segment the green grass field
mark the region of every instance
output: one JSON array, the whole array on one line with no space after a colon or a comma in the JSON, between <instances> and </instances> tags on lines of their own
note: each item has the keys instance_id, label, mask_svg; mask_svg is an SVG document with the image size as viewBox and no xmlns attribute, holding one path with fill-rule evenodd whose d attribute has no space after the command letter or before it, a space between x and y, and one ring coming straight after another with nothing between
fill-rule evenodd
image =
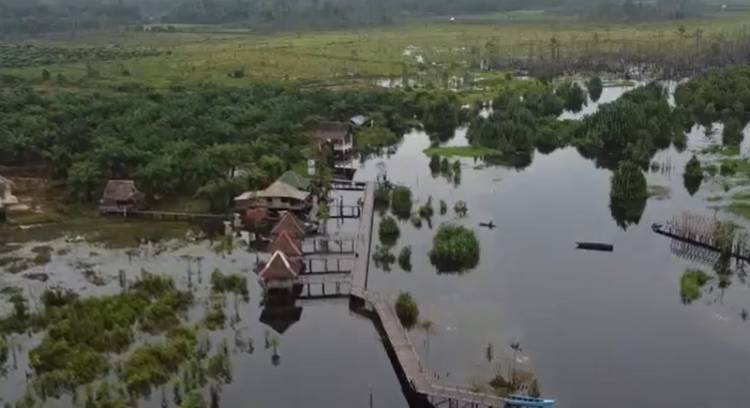
<instances>
[{"instance_id":1,"label":"green grass field","mask_svg":"<svg viewBox=\"0 0 750 408\"><path fill-rule=\"evenodd\" d=\"M495 149L479 146L448 146L444 147L433 147L426 149L422 152L429 156L454 157L471 157L469 158L477 157L500 156L501 152Z\"/></svg>"},{"instance_id":2,"label":"green grass field","mask_svg":"<svg viewBox=\"0 0 750 408\"><path fill-rule=\"evenodd\" d=\"M130 48L155 48L163 52L159 56L139 57L109 61L86 61L0 70L0 75L7 74L37 81L42 85L42 67L50 72L52 81L61 73L69 85L96 86L100 84L143 82L155 87L209 83L240 86L250 81L290 82L333 87L370 86L381 78L401 78L405 72L411 77L433 77L437 83L452 75L479 71L475 62L488 55L512 56L545 55L552 37L560 43L562 55L579 55L593 50L615 51L625 46L666 52L692 47L696 42L693 33L700 29L705 42L717 37L730 38L744 31L748 15L688 21L640 24L602 24L548 19L523 21L510 19L495 19L480 24L435 22L356 30L258 35L244 29L226 29L216 26L178 26L175 32L122 32L81 36L74 39L64 35L35 43L43 46L74 47L102 46ZM228 75L236 70L244 70L244 78L233 78ZM96 72L96 76L87 75L87 65Z\"/></svg>"}]
</instances>

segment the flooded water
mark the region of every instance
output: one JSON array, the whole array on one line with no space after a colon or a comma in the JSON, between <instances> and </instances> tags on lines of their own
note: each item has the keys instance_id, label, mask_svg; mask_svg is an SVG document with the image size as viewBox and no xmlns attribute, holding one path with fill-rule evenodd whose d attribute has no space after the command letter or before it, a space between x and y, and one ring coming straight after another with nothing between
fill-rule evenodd
<instances>
[{"instance_id":1,"label":"flooded water","mask_svg":"<svg viewBox=\"0 0 750 408\"><path fill-rule=\"evenodd\" d=\"M428 157L422 151L431 144L426 134L415 131L407 134L393 155L365 160L355 179L372 181L384 171L392 181L412 187L417 202L446 200L450 211L417 228L403 220L394 255L405 245L412 246L412 271L407 273L394 264L390 273L371 265L369 290L392 298L402 291L410 291L420 306L420 317L436 324L431 335L415 329L410 333L425 366L444 382L485 386L497 372L506 375L511 367L534 373L544 396L557 399L560 408L627 407L739 407L750 395L750 324L740 317L742 309L750 309L750 290L737 272L726 290L715 289L689 306L682 303L679 293L679 279L686 267L712 268L675 254L668 239L650 231L651 223L664 221L685 210L704 215L738 219L710 207L706 199L720 188L707 183L692 197L683 186L682 169L693 151L714 142L697 126L689 134L688 150L680 154L672 148L655 155L663 170L647 174L649 186L662 186L660 195L649 199L638 224L628 224L614 216L609 206L610 171L598 168L571 147L545 154L536 153L531 164L523 169L484 165L480 160L461 159L462 175L458 184L430 173ZM0 288L17 285L33 296L49 286L69 287L85 295L118 293L120 269L131 282L145 271L174 275L180 288L191 288L198 296L198 310L207 302L210 274L215 269L249 276L251 299L237 304L240 320L236 327L210 334L214 348L226 339L232 353L232 383L222 386L222 406L284 407L302 405L313 407L370 407L407 407L397 379L372 322L350 312L346 301L322 300L299 302L296 316L272 322L262 322L261 290L254 274L257 255L239 247L230 254L217 254L210 242L187 243L175 239L163 245L116 249L58 240L30 243L9 255L28 253L32 247L44 244L53 247L51 262L19 274L2 273ZM426 257L439 223L454 222L476 229L481 245L480 264L464 274L439 274ZM27 369L25 352L40 339L23 335L12 339L20 348L15 366L0 381L0 402L12 401L21 396ZM613 253L576 251L575 241L600 241L614 244ZM280 336L280 364L274 365L264 340L268 334ZM351 234L356 224L329 222L330 233ZM457 219L451 207L458 200L467 201L469 216ZM613 101L628 88L605 88L600 102ZM466 128L459 129L449 145L466 145ZM29 280L22 276L36 271L50 274L47 282ZM159 391L141 406L159 407ZM491 220L499 227L493 230L481 229L477 224ZM227 296L227 314L234 314L234 296ZM522 351L512 358L511 342L520 342ZM589 107L581 113L563 116L576 119L596 108ZM48 406L69 406L69 400L59 400ZM250 338L255 350L247 352Z\"/></svg>"},{"instance_id":2,"label":"flooded water","mask_svg":"<svg viewBox=\"0 0 750 408\"><path fill-rule=\"evenodd\" d=\"M682 171L692 151L713 142L697 126L690 132L688 151L681 153L671 149L658 153L654 159L668 169L648 174L648 185L666 187L660 196L649 198L639 223L622 228L609 210L610 171L598 168L570 147L545 155L536 153L532 165L520 171L499 166L483 167L473 160L463 159L460 185L430 175L429 158L421 152L430 145L427 135L417 132L409 133L396 153L387 158L366 161L356 178L368 181L384 170L392 181L410 186L419 202L446 200L450 209L458 199L468 202L469 216L458 220L452 210L418 229L408 222L401 222L401 237L393 252L397 254L403 245L412 245L413 272L371 270L370 289L387 293L412 292L420 307L420 317L433 321L438 329L427 338L417 330L413 333L427 366L448 381L459 383L486 383L497 372L507 373L512 359L509 343L519 341L524 352L516 366L536 373L543 395L558 399L560 407L727 407L749 398L750 324L741 318L741 311L750 307L750 289L736 276L727 290L715 290L689 306L682 303L679 293L679 278L687 267L700 267L710 272L711 266L684 259L672 252L669 240L652 232L649 226L686 210L711 217L716 213L704 199L718 187L705 184L694 197L683 186ZM451 221L476 229L481 243L481 261L475 270L461 274L439 274L426 257L438 224ZM600 241L614 244L612 254L575 250L575 241ZM625 89L606 88L601 101L615 100ZM465 130L461 128L449 145L465 144ZM499 227L494 230L480 229L477 224L491 220ZM495 357L489 362L485 349L491 343ZM720 211L717 215L741 221Z\"/></svg>"}]
</instances>

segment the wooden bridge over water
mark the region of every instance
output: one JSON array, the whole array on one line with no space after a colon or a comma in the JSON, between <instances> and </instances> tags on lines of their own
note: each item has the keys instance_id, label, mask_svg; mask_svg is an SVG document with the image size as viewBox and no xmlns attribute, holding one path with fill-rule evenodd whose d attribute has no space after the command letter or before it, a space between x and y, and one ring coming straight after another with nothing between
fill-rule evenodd
<instances>
[{"instance_id":1,"label":"wooden bridge over water","mask_svg":"<svg viewBox=\"0 0 750 408\"><path fill-rule=\"evenodd\" d=\"M359 226L354 243L354 262L350 272L342 277L332 279L339 291L323 293L323 297L349 297L349 306L356 312L370 318L375 322L384 344L410 405L415 407L482 408L506 407L506 400L498 396L474 392L466 388L444 385L433 381L429 372L422 366L418 353L410 340L407 332L398 318L390 301L367 289L372 242L374 217L374 201L375 183L365 183ZM302 299L318 298L309 294L309 285L308 291L301 294ZM321 278L321 274L312 274L307 279ZM340 292L342 288L349 289L348 293Z\"/></svg>"}]
</instances>

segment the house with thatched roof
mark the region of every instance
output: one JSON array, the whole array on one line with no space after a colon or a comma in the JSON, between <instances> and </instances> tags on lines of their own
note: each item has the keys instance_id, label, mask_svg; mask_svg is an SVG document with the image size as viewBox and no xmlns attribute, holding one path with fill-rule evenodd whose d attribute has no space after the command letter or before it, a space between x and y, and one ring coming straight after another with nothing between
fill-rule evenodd
<instances>
[{"instance_id":1,"label":"house with thatched roof","mask_svg":"<svg viewBox=\"0 0 750 408\"><path fill-rule=\"evenodd\" d=\"M350 153L353 149L353 133L350 125L342 122L321 122L307 133L317 141L320 147L330 146L335 156L344 156Z\"/></svg>"},{"instance_id":2,"label":"house with thatched roof","mask_svg":"<svg viewBox=\"0 0 750 408\"><path fill-rule=\"evenodd\" d=\"M301 258L303 254L299 240L291 235L286 231L281 231L268 246L267 251L270 253L281 252L288 258Z\"/></svg>"},{"instance_id":3,"label":"house with thatched roof","mask_svg":"<svg viewBox=\"0 0 750 408\"><path fill-rule=\"evenodd\" d=\"M304 227L292 213L286 212L282 214L282 215L279 221L276 223L271 232L273 236L279 235L283 232L285 232L293 238L298 239L304 237L305 233Z\"/></svg>"},{"instance_id":4,"label":"house with thatched roof","mask_svg":"<svg viewBox=\"0 0 750 408\"><path fill-rule=\"evenodd\" d=\"M235 210L242 211L252 208L265 208L270 211L288 211L305 212L309 210L312 205L312 196L308 192L300 190L280 180L277 180L265 189L260 191L246 192L234 198Z\"/></svg>"},{"instance_id":5,"label":"house with thatched roof","mask_svg":"<svg viewBox=\"0 0 750 408\"><path fill-rule=\"evenodd\" d=\"M99 204L100 213L109 213L133 211L145 208L145 195L137 189L133 180L109 180L106 185Z\"/></svg>"}]
</instances>

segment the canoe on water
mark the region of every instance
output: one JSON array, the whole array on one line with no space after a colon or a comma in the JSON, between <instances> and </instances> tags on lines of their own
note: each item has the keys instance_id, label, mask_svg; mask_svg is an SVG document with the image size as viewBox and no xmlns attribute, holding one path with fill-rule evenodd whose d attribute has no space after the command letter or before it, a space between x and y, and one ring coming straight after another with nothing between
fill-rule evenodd
<instances>
[{"instance_id":1,"label":"canoe on water","mask_svg":"<svg viewBox=\"0 0 750 408\"><path fill-rule=\"evenodd\" d=\"M519 395L510 395L504 399L507 407L522 408L554 408L555 404L555 400L538 398L531 397Z\"/></svg>"},{"instance_id":2,"label":"canoe on water","mask_svg":"<svg viewBox=\"0 0 750 408\"><path fill-rule=\"evenodd\" d=\"M576 244L578 249L595 250L600 251L613 252L613 245L604 243L592 242L577 242Z\"/></svg>"}]
</instances>

